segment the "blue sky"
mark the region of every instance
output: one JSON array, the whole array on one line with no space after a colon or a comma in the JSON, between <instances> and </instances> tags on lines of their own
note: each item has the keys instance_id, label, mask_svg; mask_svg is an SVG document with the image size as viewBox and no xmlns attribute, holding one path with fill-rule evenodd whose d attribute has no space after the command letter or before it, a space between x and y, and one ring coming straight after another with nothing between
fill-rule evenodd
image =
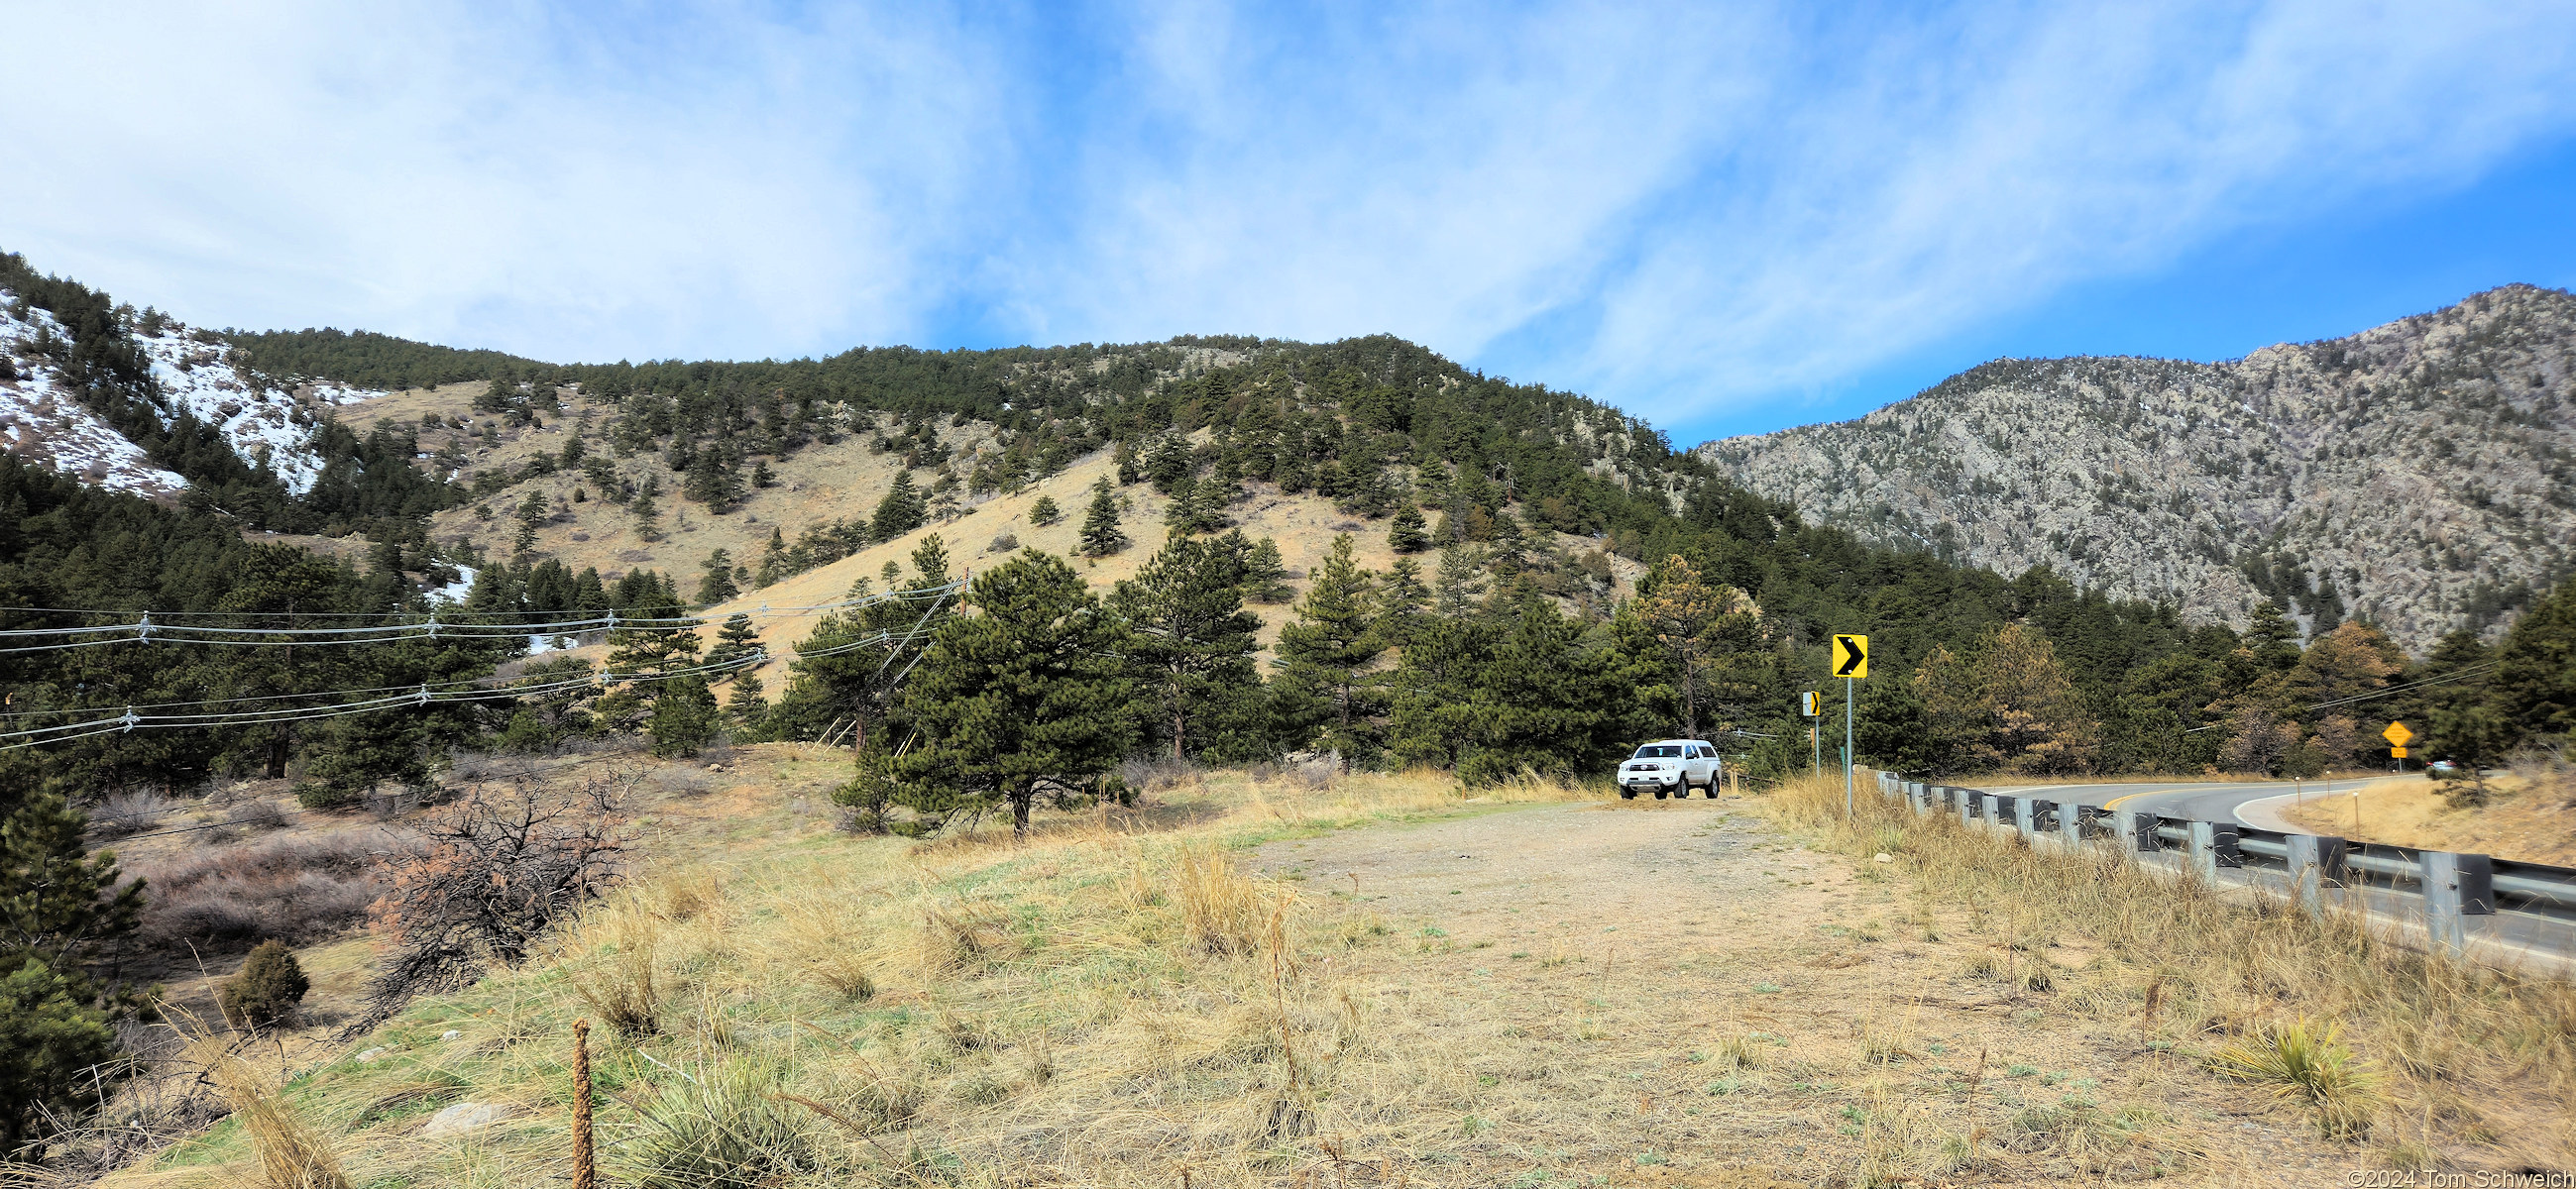
<instances>
[{"instance_id":1,"label":"blue sky","mask_svg":"<svg viewBox=\"0 0 2576 1189\"><path fill-rule=\"evenodd\" d=\"M2499 4L1448 5L437 5L47 6L14 13L7 170L0 170L0 246L203 325L356 327L556 359L807 356L864 344L981 346L1247 333L1313 340L1391 330L1486 371L1589 393L1652 419L1681 443L1857 414L1995 355L2137 353L2206 358L2352 331L2510 281L2576 282L2576 7Z\"/></svg>"}]
</instances>

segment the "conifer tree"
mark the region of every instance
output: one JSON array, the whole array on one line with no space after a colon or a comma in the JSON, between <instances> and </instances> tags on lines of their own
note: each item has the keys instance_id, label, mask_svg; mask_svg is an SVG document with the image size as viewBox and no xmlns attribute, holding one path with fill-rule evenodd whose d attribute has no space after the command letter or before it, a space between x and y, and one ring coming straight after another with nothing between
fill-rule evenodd
<instances>
[{"instance_id":1,"label":"conifer tree","mask_svg":"<svg viewBox=\"0 0 2576 1189\"><path fill-rule=\"evenodd\" d=\"M1409 554L1423 551L1429 548L1431 541L1425 529L1425 520L1417 506L1408 501L1399 507L1394 514L1389 533L1389 544L1397 554Z\"/></svg>"},{"instance_id":2,"label":"conifer tree","mask_svg":"<svg viewBox=\"0 0 2576 1189\"><path fill-rule=\"evenodd\" d=\"M659 486L657 477L648 476L635 498L629 506L629 510L635 521L639 535L648 540L659 539L658 524L659 511L656 499Z\"/></svg>"},{"instance_id":3,"label":"conifer tree","mask_svg":"<svg viewBox=\"0 0 2576 1189\"><path fill-rule=\"evenodd\" d=\"M1061 559L1030 549L975 579L968 599L978 614L955 616L941 625L905 695L904 706L922 741L892 763L901 801L934 821L1008 809L1017 832L1026 834L1031 807L1042 793L1062 799L1099 795L1128 742L1123 709L1131 693L1123 674L1124 635L1116 619Z\"/></svg>"},{"instance_id":4,"label":"conifer tree","mask_svg":"<svg viewBox=\"0 0 2576 1189\"><path fill-rule=\"evenodd\" d=\"M93 1070L112 1060L118 1049L116 1035L95 1005L98 995L85 966L132 932L144 904L141 880L120 887L113 853L90 854L81 841L85 818L52 792L21 797L0 827L0 1151L14 1155L36 1138L46 1119L72 1117L84 1102L97 1102Z\"/></svg>"},{"instance_id":5,"label":"conifer tree","mask_svg":"<svg viewBox=\"0 0 2576 1189\"><path fill-rule=\"evenodd\" d=\"M764 588L773 585L787 575L788 556L782 528L774 526L769 541L764 550L754 582L756 587Z\"/></svg>"},{"instance_id":6,"label":"conifer tree","mask_svg":"<svg viewBox=\"0 0 2576 1189\"><path fill-rule=\"evenodd\" d=\"M708 684L701 676L691 674L661 681L662 688L654 699L649 724L653 755L665 757L692 757L698 754L714 736L721 726L717 705Z\"/></svg>"},{"instance_id":7,"label":"conifer tree","mask_svg":"<svg viewBox=\"0 0 2576 1189\"><path fill-rule=\"evenodd\" d=\"M1425 583L1420 563L1411 557L1401 557L1396 560L1376 593L1377 619L1385 642L1400 648L1411 646L1428 620L1426 611L1431 602L1431 591Z\"/></svg>"},{"instance_id":8,"label":"conifer tree","mask_svg":"<svg viewBox=\"0 0 2576 1189\"><path fill-rule=\"evenodd\" d=\"M1242 609L1240 534L1212 541L1176 536L1134 578L1117 583L1110 604L1129 622L1131 671L1139 691L1160 708L1161 726L1169 730L1173 758L1185 758L1194 744L1203 745L1191 726L1221 711L1223 704L1259 688L1259 676L1251 658L1258 645L1260 618Z\"/></svg>"},{"instance_id":9,"label":"conifer tree","mask_svg":"<svg viewBox=\"0 0 2576 1189\"><path fill-rule=\"evenodd\" d=\"M1081 534L1081 550L1085 556L1098 557L1116 553L1127 547L1129 540L1120 529L1120 513L1115 498L1105 478L1095 483L1093 498L1087 511Z\"/></svg>"},{"instance_id":10,"label":"conifer tree","mask_svg":"<svg viewBox=\"0 0 2576 1189\"><path fill-rule=\"evenodd\" d=\"M735 612L726 619L719 629L716 644L708 651L706 663L710 666L723 666L756 654L761 650L757 632L747 612ZM748 670L742 670L740 676L748 676ZM726 676L720 675L715 680L724 681Z\"/></svg>"},{"instance_id":11,"label":"conifer tree","mask_svg":"<svg viewBox=\"0 0 2576 1189\"><path fill-rule=\"evenodd\" d=\"M745 669L734 676L729 693L724 705L723 718L733 738L740 742L756 742L768 739L767 730L771 708L765 698L765 686L755 671Z\"/></svg>"},{"instance_id":12,"label":"conifer tree","mask_svg":"<svg viewBox=\"0 0 2576 1189\"><path fill-rule=\"evenodd\" d=\"M551 508L541 491L531 490L517 508L516 519L519 526L514 537L514 552L525 553L531 549L536 539L538 527L551 516Z\"/></svg>"},{"instance_id":13,"label":"conifer tree","mask_svg":"<svg viewBox=\"0 0 2576 1189\"><path fill-rule=\"evenodd\" d=\"M1171 498L1166 511L1166 526L1169 533L1176 536L1188 536L1215 532L1225 527L1225 522L1218 510L1210 505L1206 494L1209 485L1188 474L1183 474L1171 484Z\"/></svg>"},{"instance_id":14,"label":"conifer tree","mask_svg":"<svg viewBox=\"0 0 2576 1189\"><path fill-rule=\"evenodd\" d=\"M926 499L919 490L908 468L898 472L889 491L879 502L870 523L870 535L881 541L892 540L920 526L926 517Z\"/></svg>"},{"instance_id":15,"label":"conifer tree","mask_svg":"<svg viewBox=\"0 0 2576 1189\"><path fill-rule=\"evenodd\" d=\"M2507 744L2529 739L2566 739L2576 735L2576 577L2570 577L2526 611L2495 649L2497 666L2492 679L2489 709L2505 726Z\"/></svg>"},{"instance_id":16,"label":"conifer tree","mask_svg":"<svg viewBox=\"0 0 2576 1189\"><path fill-rule=\"evenodd\" d=\"M1247 599L1256 603L1273 604L1285 602L1294 595L1287 583L1283 558L1274 538L1262 537L1245 552L1243 582Z\"/></svg>"},{"instance_id":17,"label":"conifer tree","mask_svg":"<svg viewBox=\"0 0 2576 1189\"><path fill-rule=\"evenodd\" d=\"M1282 628L1277 648L1281 682L1319 707L1323 720L1318 738L1340 755L1344 771L1373 755L1375 738L1370 718L1379 705L1380 684L1368 671L1384 648L1371 607L1374 574L1356 564L1351 537L1340 534L1297 611L1297 618Z\"/></svg>"},{"instance_id":18,"label":"conifer tree","mask_svg":"<svg viewBox=\"0 0 2576 1189\"><path fill-rule=\"evenodd\" d=\"M1473 613L1486 590L1482 557L1464 546L1452 544L1441 548L1435 581L1433 610L1437 615L1448 618L1460 618Z\"/></svg>"},{"instance_id":19,"label":"conifer tree","mask_svg":"<svg viewBox=\"0 0 2576 1189\"><path fill-rule=\"evenodd\" d=\"M687 465L684 498L707 505L711 512L724 513L740 498L741 482L738 464L729 450L718 445L697 451Z\"/></svg>"},{"instance_id":20,"label":"conifer tree","mask_svg":"<svg viewBox=\"0 0 2576 1189\"><path fill-rule=\"evenodd\" d=\"M1052 526L1063 517L1060 508L1050 496L1041 495L1032 505L1028 515L1031 524L1040 527Z\"/></svg>"},{"instance_id":21,"label":"conifer tree","mask_svg":"<svg viewBox=\"0 0 2576 1189\"><path fill-rule=\"evenodd\" d=\"M702 565L702 575L697 591L697 603L710 606L729 600L740 593L734 578L732 561L726 549L718 548L713 550Z\"/></svg>"}]
</instances>

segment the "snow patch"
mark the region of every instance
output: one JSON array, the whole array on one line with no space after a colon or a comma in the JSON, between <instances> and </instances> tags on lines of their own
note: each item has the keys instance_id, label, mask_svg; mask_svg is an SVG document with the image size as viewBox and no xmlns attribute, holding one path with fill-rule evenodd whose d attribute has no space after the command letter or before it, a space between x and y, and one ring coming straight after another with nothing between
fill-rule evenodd
<instances>
[{"instance_id":1,"label":"snow patch","mask_svg":"<svg viewBox=\"0 0 2576 1189\"><path fill-rule=\"evenodd\" d=\"M30 306L24 318L11 314L5 301L0 301L0 354L12 359L17 379L0 379L0 447L101 488L152 497L173 496L187 488L184 477L153 464L143 450L81 404L50 358L35 351L36 339L48 335L68 344L71 335L49 312Z\"/></svg>"},{"instance_id":2,"label":"snow patch","mask_svg":"<svg viewBox=\"0 0 2576 1189\"><path fill-rule=\"evenodd\" d=\"M461 605L470 594L478 573L475 568L463 566L455 567L460 576L456 581L427 592L425 597L432 602Z\"/></svg>"},{"instance_id":3,"label":"snow patch","mask_svg":"<svg viewBox=\"0 0 2576 1189\"><path fill-rule=\"evenodd\" d=\"M318 411L383 395L328 382L286 383L248 368L230 346L172 321L158 335L135 334L134 338L151 362L154 378L173 413L181 409L216 427L243 459L256 464L264 460L292 494L310 492L322 470L322 461L309 442L321 420Z\"/></svg>"}]
</instances>

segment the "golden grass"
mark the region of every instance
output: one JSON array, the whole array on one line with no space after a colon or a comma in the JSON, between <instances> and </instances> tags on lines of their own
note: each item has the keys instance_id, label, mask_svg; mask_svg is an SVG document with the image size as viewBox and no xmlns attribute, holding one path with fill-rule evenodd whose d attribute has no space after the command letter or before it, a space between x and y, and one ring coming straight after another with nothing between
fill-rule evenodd
<instances>
[{"instance_id":1,"label":"golden grass","mask_svg":"<svg viewBox=\"0 0 2576 1189\"><path fill-rule=\"evenodd\" d=\"M2576 866L2576 785L2534 773L2496 778L2490 803L2482 808L2453 808L2442 796L2443 785L2420 776L2393 777L2339 787L2325 796L2315 782L2307 783L2305 801L2282 808L2282 816L2300 828L2317 833L2429 849L2488 854L2529 862Z\"/></svg>"},{"instance_id":2,"label":"golden grass","mask_svg":"<svg viewBox=\"0 0 2576 1189\"><path fill-rule=\"evenodd\" d=\"M1840 780L1793 781L1764 802L1770 816L1853 858L1866 879L1877 850L1898 854L1897 870L1918 882L1925 918L1941 908L1961 912L1989 939L1967 972L2023 995L2049 990L2133 1038L2147 1061L2168 1050L2201 1055L2214 1070L2279 1086L2326 1134L2437 1153L2489 1152L2495 1157L2563 1165L2576 1145L2576 987L2430 956L2395 944L2365 919L2346 913L2317 921L2271 899L2251 899L2150 872L2103 848L2033 850L2012 834L1970 830L1944 814L1918 818L1901 802L1865 795L1853 820L1844 821ZM2091 954L2074 968L2044 957L2071 945ZM1886 846L1889 831L1902 832L1902 849Z\"/></svg>"},{"instance_id":3,"label":"golden grass","mask_svg":"<svg viewBox=\"0 0 2576 1189\"><path fill-rule=\"evenodd\" d=\"M1391 930L1300 910L1307 897L1245 871L1238 848L1267 839L1596 795L1590 788L1529 782L1471 794L1435 773L1314 777L1297 771L1192 775L1140 810L1044 816L1026 840L999 828L921 843L810 832L739 844L722 867L681 865L598 906L549 955L455 995L422 1002L359 1046L388 1052L368 1065L343 1056L275 1099L304 1133L245 1115L121 1177L139 1183L209 1184L282 1142L322 1163L337 1149L358 1183L533 1184L559 1176L566 1145L569 1023L587 1014L616 1029L593 1035L601 1136L619 1178L634 1184L992 1183L992 1169L1047 1170L1072 1183L1162 1182L1185 1162L1201 1184L1240 1184L1277 1160L1278 1145L1310 1143L1323 1096L1414 1095L1424 1073L1381 1052L1373 1035L1378 1009L1305 955L1385 946ZM441 1103L463 1099L521 1104L513 1118L465 1141L422 1141L413 1133Z\"/></svg>"}]
</instances>

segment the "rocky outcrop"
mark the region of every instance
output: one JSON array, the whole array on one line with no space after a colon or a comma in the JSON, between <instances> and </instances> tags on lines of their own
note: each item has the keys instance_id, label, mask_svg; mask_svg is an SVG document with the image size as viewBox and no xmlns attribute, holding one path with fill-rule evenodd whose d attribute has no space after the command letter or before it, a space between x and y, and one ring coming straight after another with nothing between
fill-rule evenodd
<instances>
[{"instance_id":1,"label":"rocky outcrop","mask_svg":"<svg viewBox=\"0 0 2576 1189\"><path fill-rule=\"evenodd\" d=\"M1874 541L1918 548L2013 575L2039 564L2118 596L2174 602L2191 621L2240 623L2263 598L2279 598L2305 618L2366 617L2418 651L2455 626L2493 628L2539 589L2576 567L2576 295L2517 284L2347 338L2269 348L2220 364L2118 357L1995 361L1856 420L1707 443L1696 452L1744 486Z\"/></svg>"}]
</instances>

